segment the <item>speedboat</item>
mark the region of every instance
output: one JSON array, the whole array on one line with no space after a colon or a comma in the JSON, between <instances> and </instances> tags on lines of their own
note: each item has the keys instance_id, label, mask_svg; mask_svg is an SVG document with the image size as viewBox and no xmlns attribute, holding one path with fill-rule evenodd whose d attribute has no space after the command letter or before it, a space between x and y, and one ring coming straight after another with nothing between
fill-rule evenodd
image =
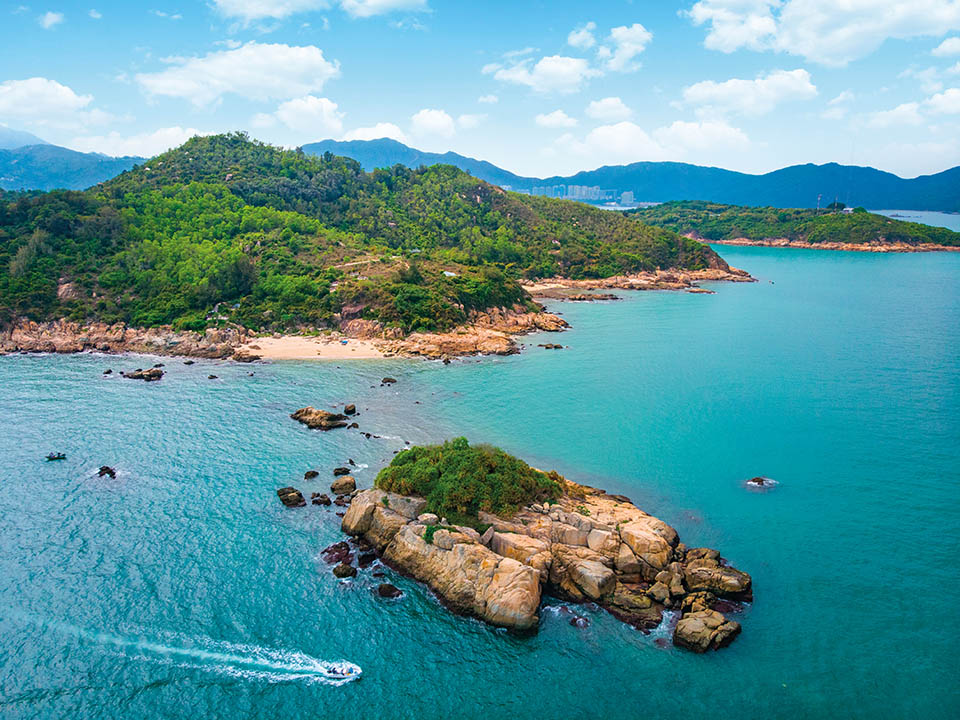
<instances>
[{"instance_id":1,"label":"speedboat","mask_svg":"<svg viewBox=\"0 0 960 720\"><path fill-rule=\"evenodd\" d=\"M49 453L46 457L46 461L57 461L66 459L66 455L63 453Z\"/></svg>"},{"instance_id":2,"label":"speedboat","mask_svg":"<svg viewBox=\"0 0 960 720\"><path fill-rule=\"evenodd\" d=\"M324 663L323 673L326 677L337 680L351 680L358 679L362 674L362 670L357 664L341 660L343 661L330 662Z\"/></svg>"}]
</instances>

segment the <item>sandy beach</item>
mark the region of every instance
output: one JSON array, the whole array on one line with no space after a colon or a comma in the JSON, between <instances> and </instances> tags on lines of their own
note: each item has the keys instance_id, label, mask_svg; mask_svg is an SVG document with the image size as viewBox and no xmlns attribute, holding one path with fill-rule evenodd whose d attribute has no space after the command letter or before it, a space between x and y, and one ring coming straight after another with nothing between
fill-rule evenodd
<instances>
[{"instance_id":1,"label":"sandy beach","mask_svg":"<svg viewBox=\"0 0 960 720\"><path fill-rule=\"evenodd\" d=\"M358 339L334 338L319 336L295 336L291 335L277 338L271 337L255 338L240 347L239 351L259 356L266 360L317 360L369 359L383 357L384 353L379 350L375 341ZM345 345L341 340L347 340Z\"/></svg>"}]
</instances>

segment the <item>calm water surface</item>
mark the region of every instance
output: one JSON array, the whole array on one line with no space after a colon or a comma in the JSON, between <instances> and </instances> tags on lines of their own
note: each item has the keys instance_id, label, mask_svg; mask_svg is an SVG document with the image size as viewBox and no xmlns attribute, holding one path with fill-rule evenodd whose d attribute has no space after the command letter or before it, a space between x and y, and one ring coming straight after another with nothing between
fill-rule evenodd
<instances>
[{"instance_id":1,"label":"calm water surface","mask_svg":"<svg viewBox=\"0 0 960 720\"><path fill-rule=\"evenodd\" d=\"M532 336L522 356L453 363L375 361L247 366L165 359L167 377L144 385L115 375L158 359L92 356L0 358L0 718L358 718L725 717L952 718L960 713L960 666L953 629L960 524L960 258L957 254L884 255L766 248L722 248L725 257L759 277L757 284L717 285L717 294L635 293L615 303L557 305L575 329L560 337L570 349L544 352ZM755 578L756 602L739 617L745 631L729 649L700 657L667 647L597 611L584 631L545 609L537 637L518 638L445 612L425 589L389 574L407 595L391 603L375 598L369 570L353 582L337 582L318 553L339 537L337 516L316 506L287 511L276 498L275 488L292 483L307 492L326 490L330 469L352 457L361 467L355 477L365 487L397 448L460 434L498 444L538 465L622 494L676 526L688 545L712 545ZM368 440L354 431L310 432L287 417L298 406L357 402L362 429L384 437ZM317 674L317 662L342 658L361 664L363 680L334 687ZM759 473L779 480L777 489L760 495L743 489L743 480ZM104 462L120 469L115 481L95 477ZM41 461L53 449L68 453L61 464ZM397 386L380 388L384 373L398 378ZM319 469L322 479L304 482L302 473Z\"/></svg>"}]
</instances>

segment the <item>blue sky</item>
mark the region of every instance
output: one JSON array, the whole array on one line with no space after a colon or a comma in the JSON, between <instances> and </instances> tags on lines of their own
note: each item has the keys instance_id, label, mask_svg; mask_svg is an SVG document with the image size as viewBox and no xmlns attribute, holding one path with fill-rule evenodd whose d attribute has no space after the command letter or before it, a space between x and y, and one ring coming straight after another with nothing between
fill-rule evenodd
<instances>
[{"instance_id":1,"label":"blue sky","mask_svg":"<svg viewBox=\"0 0 960 720\"><path fill-rule=\"evenodd\" d=\"M0 123L79 150L119 154L155 154L195 134L242 129L263 140L293 146L326 138L348 139L390 136L426 150L451 150L488 160L518 173L540 176L642 160L677 160L759 173L794 163L831 161L874 166L910 177L960 165L960 0L749 0L554 2L419 0L210 0L206 2L59 2L3 2L0 11Z\"/></svg>"}]
</instances>

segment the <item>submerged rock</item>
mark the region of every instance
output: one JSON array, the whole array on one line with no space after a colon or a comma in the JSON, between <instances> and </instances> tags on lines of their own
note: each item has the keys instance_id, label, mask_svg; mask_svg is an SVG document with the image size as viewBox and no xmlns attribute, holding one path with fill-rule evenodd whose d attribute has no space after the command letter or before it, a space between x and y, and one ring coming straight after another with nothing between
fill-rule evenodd
<instances>
[{"instance_id":1,"label":"submerged rock","mask_svg":"<svg viewBox=\"0 0 960 720\"><path fill-rule=\"evenodd\" d=\"M311 501L313 505L329 506L332 504L330 499L328 495L319 493L312 493L311 497Z\"/></svg>"},{"instance_id":2,"label":"submerged rock","mask_svg":"<svg viewBox=\"0 0 960 720\"><path fill-rule=\"evenodd\" d=\"M346 416L336 413L331 413L323 410L319 410L312 407L305 407L291 414L291 418L300 422L312 429L319 429L325 431L346 426Z\"/></svg>"},{"instance_id":3,"label":"submerged rock","mask_svg":"<svg viewBox=\"0 0 960 720\"><path fill-rule=\"evenodd\" d=\"M393 585L388 583L381 583L377 589L377 594L383 598L393 599L401 597L403 594L401 590Z\"/></svg>"},{"instance_id":4,"label":"submerged rock","mask_svg":"<svg viewBox=\"0 0 960 720\"><path fill-rule=\"evenodd\" d=\"M98 477L104 477L106 476L112 479L116 479L116 470L109 466L104 465L99 468L98 473Z\"/></svg>"}]
</instances>

